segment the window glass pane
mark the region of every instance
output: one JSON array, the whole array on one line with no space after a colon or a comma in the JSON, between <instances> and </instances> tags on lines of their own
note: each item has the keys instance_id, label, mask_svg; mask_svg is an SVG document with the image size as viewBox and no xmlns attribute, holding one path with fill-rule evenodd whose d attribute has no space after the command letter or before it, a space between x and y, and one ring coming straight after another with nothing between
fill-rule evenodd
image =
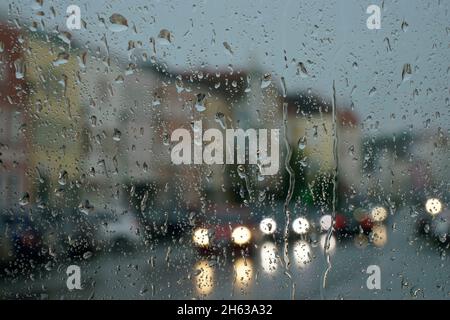
<instances>
[{"instance_id":1,"label":"window glass pane","mask_svg":"<svg viewBox=\"0 0 450 320\"><path fill-rule=\"evenodd\" d=\"M121 299L235 299L357 299L426 298L449 299L448 279L450 231L449 188L449 91L448 1L399 0L393 1L225 1L65 1L20 0L0 2L0 299L46 299Z\"/></svg>"}]
</instances>

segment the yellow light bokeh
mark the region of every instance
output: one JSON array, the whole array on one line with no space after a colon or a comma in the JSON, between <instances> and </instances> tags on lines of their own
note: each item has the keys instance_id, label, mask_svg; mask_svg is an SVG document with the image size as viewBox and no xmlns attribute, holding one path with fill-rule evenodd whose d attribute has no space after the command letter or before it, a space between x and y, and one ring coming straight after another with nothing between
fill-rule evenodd
<instances>
[{"instance_id":1,"label":"yellow light bokeh","mask_svg":"<svg viewBox=\"0 0 450 320\"><path fill-rule=\"evenodd\" d=\"M385 245L387 242L387 227L381 224L375 224L372 229L371 236L372 243L377 247L381 247Z\"/></svg>"},{"instance_id":2,"label":"yellow light bokeh","mask_svg":"<svg viewBox=\"0 0 450 320\"><path fill-rule=\"evenodd\" d=\"M243 226L239 226L234 229L231 236L234 243L238 245L244 245L248 243L250 241L251 237L251 233L249 229L247 227Z\"/></svg>"},{"instance_id":3,"label":"yellow light bokeh","mask_svg":"<svg viewBox=\"0 0 450 320\"><path fill-rule=\"evenodd\" d=\"M375 206L371 211L370 216L373 221L377 222L381 222L385 220L387 218L388 214L387 210L384 207L380 206Z\"/></svg>"},{"instance_id":4,"label":"yellow light bokeh","mask_svg":"<svg viewBox=\"0 0 450 320\"><path fill-rule=\"evenodd\" d=\"M238 288L242 290L248 288L249 288L252 283L253 279L253 267L252 263L249 259L239 258L234 262L235 278L235 283Z\"/></svg>"},{"instance_id":5,"label":"yellow light bokeh","mask_svg":"<svg viewBox=\"0 0 450 320\"><path fill-rule=\"evenodd\" d=\"M194 267L194 274L196 274L195 278L195 287L198 294L205 296L211 294L214 288L214 269L210 265L208 261L204 260L198 262Z\"/></svg>"},{"instance_id":6,"label":"yellow light bokeh","mask_svg":"<svg viewBox=\"0 0 450 320\"><path fill-rule=\"evenodd\" d=\"M193 237L193 241L196 245L201 247L205 247L209 246L210 242L209 236L208 229L204 228L197 228L194 232Z\"/></svg>"}]
</instances>

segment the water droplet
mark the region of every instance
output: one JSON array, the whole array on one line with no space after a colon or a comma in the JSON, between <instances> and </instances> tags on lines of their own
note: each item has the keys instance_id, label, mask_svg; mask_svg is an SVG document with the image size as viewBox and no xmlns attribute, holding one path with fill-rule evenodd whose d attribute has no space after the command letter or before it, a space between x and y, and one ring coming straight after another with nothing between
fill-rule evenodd
<instances>
[{"instance_id":1,"label":"water droplet","mask_svg":"<svg viewBox=\"0 0 450 320\"><path fill-rule=\"evenodd\" d=\"M195 104L195 108L196 108L198 112L202 112L206 110L205 103L205 99L206 95L202 93L198 93L196 96L197 100Z\"/></svg>"},{"instance_id":2,"label":"water droplet","mask_svg":"<svg viewBox=\"0 0 450 320\"><path fill-rule=\"evenodd\" d=\"M287 91L286 82L284 77L281 77L280 81L281 81L282 94L284 98L287 96Z\"/></svg>"},{"instance_id":3,"label":"water droplet","mask_svg":"<svg viewBox=\"0 0 450 320\"><path fill-rule=\"evenodd\" d=\"M163 144L167 146L171 145L170 144L170 136L168 132L164 132L162 135Z\"/></svg>"},{"instance_id":4,"label":"water droplet","mask_svg":"<svg viewBox=\"0 0 450 320\"><path fill-rule=\"evenodd\" d=\"M119 129L114 129L113 138L114 141L120 141L121 139L121 131L117 130Z\"/></svg>"},{"instance_id":5,"label":"water droplet","mask_svg":"<svg viewBox=\"0 0 450 320\"><path fill-rule=\"evenodd\" d=\"M159 106L161 103L161 99L158 93L156 91L153 96L152 105L153 106Z\"/></svg>"},{"instance_id":6,"label":"water droplet","mask_svg":"<svg viewBox=\"0 0 450 320\"><path fill-rule=\"evenodd\" d=\"M52 261L48 261L45 265L46 266L44 266L47 271L51 271L52 269Z\"/></svg>"},{"instance_id":7,"label":"water droplet","mask_svg":"<svg viewBox=\"0 0 450 320\"><path fill-rule=\"evenodd\" d=\"M181 93L185 89L184 86L182 79L182 77L181 76L177 76L176 80L175 81L175 85L177 92L177 93Z\"/></svg>"},{"instance_id":8,"label":"water droplet","mask_svg":"<svg viewBox=\"0 0 450 320\"><path fill-rule=\"evenodd\" d=\"M55 66L59 66L65 64L69 61L70 56L69 54L65 52L62 52L58 54L57 58L53 61L53 65Z\"/></svg>"},{"instance_id":9,"label":"water droplet","mask_svg":"<svg viewBox=\"0 0 450 320\"><path fill-rule=\"evenodd\" d=\"M411 297L416 298L418 297L419 293L424 297L424 293L422 289L420 288L415 287L417 286L413 286L410 291L410 293Z\"/></svg>"},{"instance_id":10,"label":"water droplet","mask_svg":"<svg viewBox=\"0 0 450 320\"><path fill-rule=\"evenodd\" d=\"M297 66L297 74L303 76L301 77L306 77L308 76L308 72L303 62L299 62Z\"/></svg>"},{"instance_id":11,"label":"water droplet","mask_svg":"<svg viewBox=\"0 0 450 320\"><path fill-rule=\"evenodd\" d=\"M93 114L90 118L91 122L91 126L94 127L97 125L97 117L94 115Z\"/></svg>"},{"instance_id":12,"label":"water droplet","mask_svg":"<svg viewBox=\"0 0 450 320\"><path fill-rule=\"evenodd\" d=\"M142 297L144 295L148 292L148 288L144 285L141 289L139 293Z\"/></svg>"},{"instance_id":13,"label":"water droplet","mask_svg":"<svg viewBox=\"0 0 450 320\"><path fill-rule=\"evenodd\" d=\"M259 191L258 198L259 202L263 202L265 200L266 196L266 192L264 190L260 190L262 191Z\"/></svg>"},{"instance_id":14,"label":"water droplet","mask_svg":"<svg viewBox=\"0 0 450 320\"><path fill-rule=\"evenodd\" d=\"M58 38L64 42L64 43L69 44L71 43L71 39L72 37L71 33L70 33L66 31L61 31L58 36Z\"/></svg>"},{"instance_id":15,"label":"water droplet","mask_svg":"<svg viewBox=\"0 0 450 320\"><path fill-rule=\"evenodd\" d=\"M46 181L43 178L41 173L38 167L35 167L35 170L37 179L40 183L44 183Z\"/></svg>"},{"instance_id":16,"label":"water droplet","mask_svg":"<svg viewBox=\"0 0 450 320\"><path fill-rule=\"evenodd\" d=\"M115 79L116 80L114 80L116 84L120 84L124 82L124 77L122 75L118 75Z\"/></svg>"},{"instance_id":17,"label":"water droplet","mask_svg":"<svg viewBox=\"0 0 450 320\"><path fill-rule=\"evenodd\" d=\"M308 166L307 159L307 157L303 157L305 158L302 158L299 162L300 165L305 168Z\"/></svg>"},{"instance_id":18,"label":"water droplet","mask_svg":"<svg viewBox=\"0 0 450 320\"><path fill-rule=\"evenodd\" d=\"M83 259L87 260L87 259L91 258L93 254L92 253L91 251L87 251L83 253Z\"/></svg>"},{"instance_id":19,"label":"water droplet","mask_svg":"<svg viewBox=\"0 0 450 320\"><path fill-rule=\"evenodd\" d=\"M302 136L298 141L298 147L300 150L304 150L306 146L307 142L306 136Z\"/></svg>"},{"instance_id":20,"label":"water droplet","mask_svg":"<svg viewBox=\"0 0 450 320\"><path fill-rule=\"evenodd\" d=\"M351 145L348 149L348 153L351 157L355 157L355 149L354 145Z\"/></svg>"},{"instance_id":21,"label":"water droplet","mask_svg":"<svg viewBox=\"0 0 450 320\"><path fill-rule=\"evenodd\" d=\"M266 73L261 80L261 89L265 89L266 88L271 84L271 80L272 78L271 74L267 73Z\"/></svg>"},{"instance_id":22,"label":"water droplet","mask_svg":"<svg viewBox=\"0 0 450 320\"><path fill-rule=\"evenodd\" d=\"M32 5L31 6L32 9L35 10L40 10L42 8L44 0L34 0Z\"/></svg>"},{"instance_id":23,"label":"water droplet","mask_svg":"<svg viewBox=\"0 0 450 320\"><path fill-rule=\"evenodd\" d=\"M28 205L30 200L30 196L28 192L25 192L21 198L20 197L19 204L20 206L24 206Z\"/></svg>"},{"instance_id":24,"label":"water droplet","mask_svg":"<svg viewBox=\"0 0 450 320\"><path fill-rule=\"evenodd\" d=\"M226 129L225 123L224 121L225 115L223 113L219 112L217 112L215 116L215 120L218 124L219 123L222 128L222 129Z\"/></svg>"},{"instance_id":25,"label":"water droplet","mask_svg":"<svg viewBox=\"0 0 450 320\"><path fill-rule=\"evenodd\" d=\"M94 211L94 206L90 204L91 203L87 200L83 201L85 202L80 203L79 207L79 211L87 215Z\"/></svg>"},{"instance_id":26,"label":"water droplet","mask_svg":"<svg viewBox=\"0 0 450 320\"><path fill-rule=\"evenodd\" d=\"M110 16L109 20L111 24L110 23L109 29L114 32L120 32L124 31L128 29L128 23L126 18L120 14L115 13Z\"/></svg>"},{"instance_id":27,"label":"water droplet","mask_svg":"<svg viewBox=\"0 0 450 320\"><path fill-rule=\"evenodd\" d=\"M247 93L251 91L251 76L249 75L247 75L247 80L246 78L247 82L246 80L247 84L247 88L246 86L245 91Z\"/></svg>"},{"instance_id":28,"label":"water droplet","mask_svg":"<svg viewBox=\"0 0 450 320\"><path fill-rule=\"evenodd\" d=\"M241 164L237 166L238 171L237 169L238 174L241 179L245 179L247 176L245 172L245 167Z\"/></svg>"},{"instance_id":29,"label":"water droplet","mask_svg":"<svg viewBox=\"0 0 450 320\"><path fill-rule=\"evenodd\" d=\"M23 79L25 74L25 63L23 59L18 59L14 61L15 73L16 78L19 79Z\"/></svg>"},{"instance_id":30,"label":"water droplet","mask_svg":"<svg viewBox=\"0 0 450 320\"><path fill-rule=\"evenodd\" d=\"M66 170L62 170L59 174L58 181L59 184L63 186L66 185L68 177L68 174Z\"/></svg>"},{"instance_id":31,"label":"water droplet","mask_svg":"<svg viewBox=\"0 0 450 320\"><path fill-rule=\"evenodd\" d=\"M318 127L319 126L315 125L313 127L313 138L315 138L315 140L318 136Z\"/></svg>"},{"instance_id":32,"label":"water droplet","mask_svg":"<svg viewBox=\"0 0 450 320\"><path fill-rule=\"evenodd\" d=\"M411 66L409 63L405 63L402 70L402 81L406 81L410 79L411 78L412 70Z\"/></svg>"},{"instance_id":33,"label":"water droplet","mask_svg":"<svg viewBox=\"0 0 450 320\"><path fill-rule=\"evenodd\" d=\"M401 29L405 32L406 32L409 26L409 24L405 21L403 21L401 25Z\"/></svg>"},{"instance_id":34,"label":"water droplet","mask_svg":"<svg viewBox=\"0 0 450 320\"><path fill-rule=\"evenodd\" d=\"M165 46L170 45L172 41L172 35L170 31L166 29L161 29L158 35L158 43Z\"/></svg>"},{"instance_id":35,"label":"water droplet","mask_svg":"<svg viewBox=\"0 0 450 320\"><path fill-rule=\"evenodd\" d=\"M234 53L231 47L228 43L229 42L223 42L223 45L226 50L226 52L230 54L231 55L235 54Z\"/></svg>"},{"instance_id":36,"label":"water droplet","mask_svg":"<svg viewBox=\"0 0 450 320\"><path fill-rule=\"evenodd\" d=\"M78 63L80 68L84 69L85 67L86 69L87 57L87 52L84 52L80 55L82 56L77 56Z\"/></svg>"}]
</instances>

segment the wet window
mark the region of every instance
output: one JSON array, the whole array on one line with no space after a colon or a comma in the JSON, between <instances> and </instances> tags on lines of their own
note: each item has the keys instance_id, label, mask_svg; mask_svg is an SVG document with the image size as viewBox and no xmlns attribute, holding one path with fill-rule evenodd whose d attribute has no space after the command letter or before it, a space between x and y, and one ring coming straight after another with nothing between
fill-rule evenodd
<instances>
[{"instance_id":1,"label":"wet window","mask_svg":"<svg viewBox=\"0 0 450 320\"><path fill-rule=\"evenodd\" d=\"M77 1L19 0L0 3L0 299L414 299L449 299L450 177L449 3L445 1L259 1L255 2L231 1Z\"/></svg>"}]
</instances>

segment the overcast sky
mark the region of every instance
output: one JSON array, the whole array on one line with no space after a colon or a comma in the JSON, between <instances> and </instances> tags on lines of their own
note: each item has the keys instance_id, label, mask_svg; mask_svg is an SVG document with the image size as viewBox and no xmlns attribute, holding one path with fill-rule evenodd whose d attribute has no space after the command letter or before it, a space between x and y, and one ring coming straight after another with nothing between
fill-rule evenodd
<instances>
[{"instance_id":1,"label":"overcast sky","mask_svg":"<svg viewBox=\"0 0 450 320\"><path fill-rule=\"evenodd\" d=\"M423 129L426 118L431 118L431 128L443 127L447 131L450 118L449 109L449 68L450 0L420 0L382 1L378 0L254 1L231 0L223 1L153 1L137 0L117 1L61 0L55 1L43 0L44 21L48 32L54 32L56 27L65 31L65 10L70 3L80 5L82 17L87 23L87 28L72 32L74 40L93 48L102 44L102 36L106 35L112 54L126 60L129 40L142 40L145 50L150 51L150 37L156 37L161 29L169 29L174 37L170 46L157 45L157 57L174 69L188 70L197 69L202 64L209 68L226 69L230 64L236 69L257 68L264 72L271 72L276 80L284 75L289 93L308 88L331 97L332 81L336 81L339 103L352 104L362 120L372 117L372 122L380 121L380 131L393 131L413 125L417 129ZM3 20L17 17L23 26L30 25L32 21L38 21L34 0L2 1L0 7ZM108 23L112 13L119 13L127 19L130 28L122 32L113 32L99 22L98 15ZM372 3L381 6L381 30L368 30L366 8ZM402 67L408 63L412 66L412 77L402 82ZM305 66L309 76L299 75L297 65L301 61ZM57 14L55 18L50 17L50 6L55 8ZM224 41L230 45L232 54L223 46ZM418 93L414 98L413 93L416 88ZM132 30L135 25L137 33Z\"/></svg>"}]
</instances>

